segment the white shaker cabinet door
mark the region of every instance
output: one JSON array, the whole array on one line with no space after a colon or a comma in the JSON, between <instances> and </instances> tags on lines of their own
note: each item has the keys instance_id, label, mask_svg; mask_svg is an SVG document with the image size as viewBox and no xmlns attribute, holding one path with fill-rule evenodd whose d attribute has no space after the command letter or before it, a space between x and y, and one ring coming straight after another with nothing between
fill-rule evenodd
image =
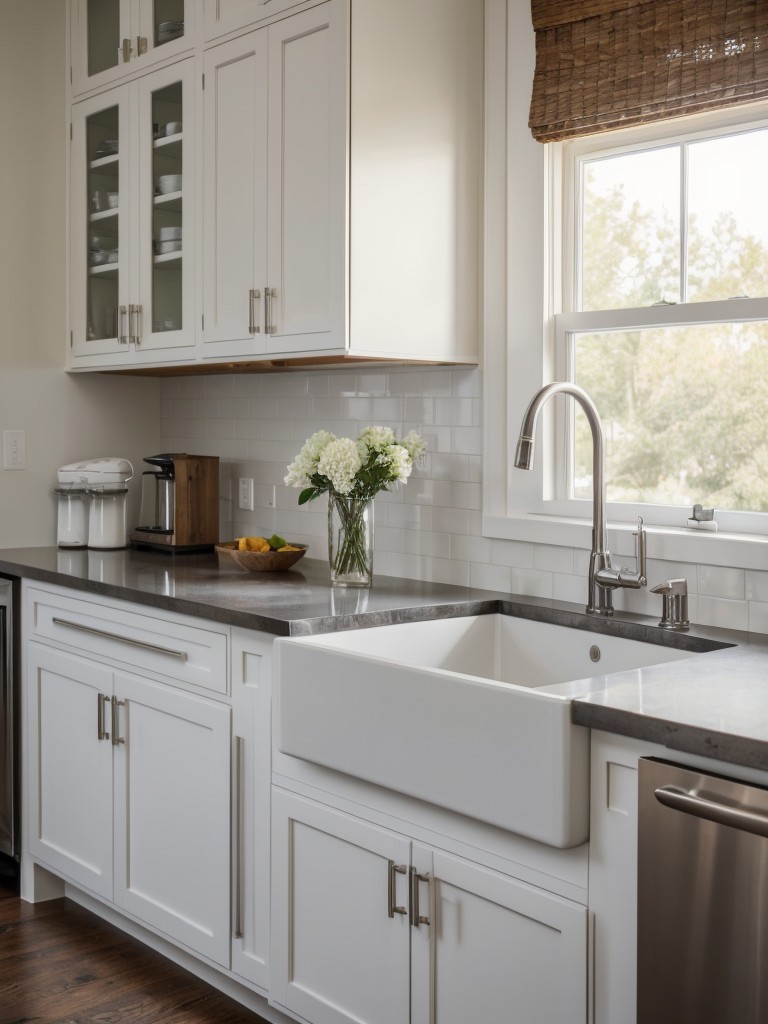
<instances>
[{"instance_id":1,"label":"white shaker cabinet door","mask_svg":"<svg viewBox=\"0 0 768 1024\"><path fill-rule=\"evenodd\" d=\"M116 673L119 749L115 746L115 861L114 904L223 966L229 966L230 742L230 707L129 674Z\"/></svg>"},{"instance_id":2,"label":"white shaker cabinet door","mask_svg":"<svg viewBox=\"0 0 768 1024\"><path fill-rule=\"evenodd\" d=\"M203 320L202 340L205 359L264 353L263 290L267 277L267 30L260 30L212 48L205 53L204 125Z\"/></svg>"},{"instance_id":3,"label":"white shaker cabinet door","mask_svg":"<svg viewBox=\"0 0 768 1024\"><path fill-rule=\"evenodd\" d=\"M273 847L272 976L270 999L315 1024L409 1024L409 931L407 890L410 843L405 837L273 787Z\"/></svg>"},{"instance_id":4,"label":"white shaker cabinet door","mask_svg":"<svg viewBox=\"0 0 768 1024\"><path fill-rule=\"evenodd\" d=\"M433 939L432 1015L428 1020L415 1013L413 1024L465 1024L469 1021L481 1021L485 1024L584 1024L587 1012L587 908L517 880L436 850L433 855L434 873L429 910ZM426 961L414 944L413 991L425 988L422 976Z\"/></svg>"},{"instance_id":5,"label":"white shaker cabinet door","mask_svg":"<svg viewBox=\"0 0 768 1024\"><path fill-rule=\"evenodd\" d=\"M269 354L307 352L345 348L347 144L345 5L337 0L331 0L270 26L269 30L268 255L268 293L265 299L267 350Z\"/></svg>"},{"instance_id":6,"label":"white shaker cabinet door","mask_svg":"<svg viewBox=\"0 0 768 1024\"><path fill-rule=\"evenodd\" d=\"M27 647L28 737L29 849L34 858L101 897L112 898L112 748L109 734L109 704L105 699L112 694L112 672L92 662L30 642Z\"/></svg>"}]
</instances>

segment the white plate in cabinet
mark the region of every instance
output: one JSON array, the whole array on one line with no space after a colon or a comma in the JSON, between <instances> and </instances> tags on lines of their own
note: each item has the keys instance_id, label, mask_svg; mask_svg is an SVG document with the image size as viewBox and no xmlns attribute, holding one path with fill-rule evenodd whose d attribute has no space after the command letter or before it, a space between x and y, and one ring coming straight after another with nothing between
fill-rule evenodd
<instances>
[{"instance_id":1,"label":"white plate in cabinet","mask_svg":"<svg viewBox=\"0 0 768 1024\"><path fill-rule=\"evenodd\" d=\"M540 889L305 798L273 788L273 977L271 1000L318 1024L465 1024L474 1020L489 1024L509 1024L509 1020L545 1021L549 1024L583 1024L587 1010L587 908Z\"/></svg>"},{"instance_id":2,"label":"white plate in cabinet","mask_svg":"<svg viewBox=\"0 0 768 1024\"><path fill-rule=\"evenodd\" d=\"M74 883L106 899L159 932L222 965L229 967L230 749L230 707L126 672L115 672L88 659L31 641L26 645L28 755L26 765L29 808L29 852L33 858Z\"/></svg>"}]
</instances>

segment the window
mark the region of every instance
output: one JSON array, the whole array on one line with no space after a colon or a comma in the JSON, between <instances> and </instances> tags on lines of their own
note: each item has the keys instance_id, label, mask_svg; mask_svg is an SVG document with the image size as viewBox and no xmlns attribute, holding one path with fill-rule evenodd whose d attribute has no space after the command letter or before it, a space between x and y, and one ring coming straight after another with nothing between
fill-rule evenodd
<instances>
[{"instance_id":1,"label":"window","mask_svg":"<svg viewBox=\"0 0 768 1024\"><path fill-rule=\"evenodd\" d=\"M728 529L757 530L768 507L768 189L768 123L740 124L681 134L678 121L674 137L659 139L659 126L628 138L617 134L566 144L563 151L565 264L568 269L563 285L563 312L555 317L555 362L558 378L574 380L591 395L601 414L605 433L607 498L620 519L643 513L650 522L682 525L694 502L726 512ZM553 510L566 511L591 495L591 438L585 417L574 403L568 403L555 434L566 438L557 466Z\"/></svg>"},{"instance_id":2,"label":"window","mask_svg":"<svg viewBox=\"0 0 768 1024\"><path fill-rule=\"evenodd\" d=\"M575 377L594 396L608 436L609 547L619 557L632 555L632 529L640 513L651 528L650 558L764 568L768 557L768 509L759 485L768 478L764 436L768 437L766 342L768 335L768 263L748 257L768 246L766 234L768 101L761 101L547 145L534 141L528 124L535 49L528 5L486 0L486 120L483 495L482 533L488 537L590 550L592 457L584 448L583 414L573 401L559 398L545 405L537 432L537 453L532 473L513 468L515 447L525 408L543 383ZM684 529L693 504L714 505L720 529L717 534ZM741 477L723 481L719 469L741 462ZM600 223L613 249L610 260L600 252ZM727 422L727 400L735 403L739 424ZM527 557L523 548L511 550L512 556ZM733 246L747 233L749 245Z\"/></svg>"}]
</instances>

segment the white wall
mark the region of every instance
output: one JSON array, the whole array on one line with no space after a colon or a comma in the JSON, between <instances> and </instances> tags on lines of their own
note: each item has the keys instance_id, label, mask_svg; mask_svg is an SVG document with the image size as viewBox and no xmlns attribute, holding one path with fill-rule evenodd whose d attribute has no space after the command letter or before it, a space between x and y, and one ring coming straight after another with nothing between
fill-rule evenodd
<instances>
[{"instance_id":1,"label":"white wall","mask_svg":"<svg viewBox=\"0 0 768 1024\"><path fill-rule=\"evenodd\" d=\"M115 454L138 461L141 455L159 449L159 386L157 381L99 376L75 377L63 371L67 330L67 260L66 209L68 146L66 25L64 0L0 0L0 124L3 138L0 155L0 430L26 430L27 470L0 471L0 547L34 546L55 543L55 506L53 493L57 466L76 459Z\"/></svg>"}]
</instances>

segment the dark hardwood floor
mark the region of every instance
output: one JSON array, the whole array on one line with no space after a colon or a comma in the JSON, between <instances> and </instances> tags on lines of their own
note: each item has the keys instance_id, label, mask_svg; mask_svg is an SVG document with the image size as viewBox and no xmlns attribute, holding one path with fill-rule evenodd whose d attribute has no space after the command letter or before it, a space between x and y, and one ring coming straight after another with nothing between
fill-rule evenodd
<instances>
[{"instance_id":1,"label":"dark hardwood floor","mask_svg":"<svg viewBox=\"0 0 768 1024\"><path fill-rule=\"evenodd\" d=\"M133 939L65 898L34 905L19 900L13 880L0 872L0 1024L204 1024L265 1024L261 1018Z\"/></svg>"}]
</instances>

